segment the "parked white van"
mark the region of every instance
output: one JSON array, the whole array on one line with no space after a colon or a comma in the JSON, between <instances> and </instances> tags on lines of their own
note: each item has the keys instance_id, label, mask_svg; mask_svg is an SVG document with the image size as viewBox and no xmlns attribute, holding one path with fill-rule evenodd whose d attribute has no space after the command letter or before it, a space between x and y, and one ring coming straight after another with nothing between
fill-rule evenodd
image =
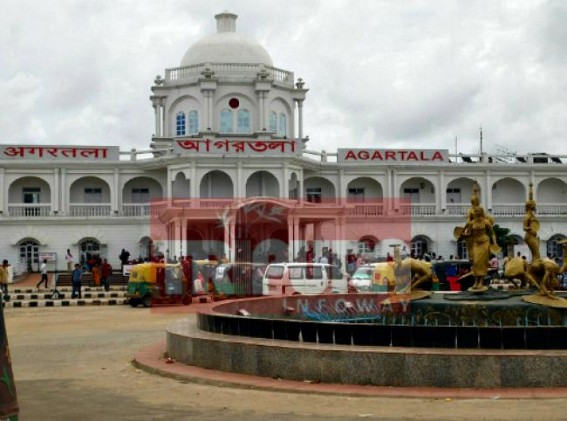
<instances>
[{"instance_id":1,"label":"parked white van","mask_svg":"<svg viewBox=\"0 0 567 421\"><path fill-rule=\"evenodd\" d=\"M263 279L263 295L282 295L305 294L338 293L347 293L347 278L338 268L332 265L323 263L275 263L267 266Z\"/></svg>"}]
</instances>

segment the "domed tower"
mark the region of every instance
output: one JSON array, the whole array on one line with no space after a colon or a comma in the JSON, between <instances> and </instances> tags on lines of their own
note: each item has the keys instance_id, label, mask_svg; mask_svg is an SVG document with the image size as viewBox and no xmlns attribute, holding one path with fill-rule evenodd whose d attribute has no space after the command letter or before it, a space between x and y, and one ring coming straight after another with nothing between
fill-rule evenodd
<instances>
[{"instance_id":1,"label":"domed tower","mask_svg":"<svg viewBox=\"0 0 567 421\"><path fill-rule=\"evenodd\" d=\"M225 12L215 16L217 23L217 33L206 36L193 44L185 53L179 67L166 69L164 78L157 76L152 90L153 94L150 98L155 111L155 132L152 139L152 148L170 147L175 139L198 138L225 138L236 137L240 139L303 138L302 127L302 105L307 92L301 79L294 83L294 73L273 67L272 59L264 47L255 41L236 32L237 15ZM296 104L298 108L298 134L294 133Z\"/></svg>"}]
</instances>

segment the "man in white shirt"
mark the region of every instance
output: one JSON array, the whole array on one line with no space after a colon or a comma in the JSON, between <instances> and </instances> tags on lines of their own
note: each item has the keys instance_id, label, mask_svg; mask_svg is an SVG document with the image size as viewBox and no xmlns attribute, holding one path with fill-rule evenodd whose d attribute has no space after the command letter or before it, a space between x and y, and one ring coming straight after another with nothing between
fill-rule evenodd
<instances>
[{"instance_id":1,"label":"man in white shirt","mask_svg":"<svg viewBox=\"0 0 567 421\"><path fill-rule=\"evenodd\" d=\"M48 274L47 259L44 259L42 265L40 266L41 278L39 282L36 286L39 292L39 288L42 283L45 283L45 287L47 290L48 286Z\"/></svg>"}]
</instances>

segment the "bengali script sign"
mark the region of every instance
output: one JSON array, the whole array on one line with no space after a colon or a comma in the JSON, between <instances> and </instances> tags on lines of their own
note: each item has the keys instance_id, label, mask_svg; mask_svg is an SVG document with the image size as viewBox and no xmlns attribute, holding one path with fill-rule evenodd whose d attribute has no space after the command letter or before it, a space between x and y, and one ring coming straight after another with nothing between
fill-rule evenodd
<instances>
[{"instance_id":1,"label":"bengali script sign","mask_svg":"<svg viewBox=\"0 0 567 421\"><path fill-rule=\"evenodd\" d=\"M119 146L75 146L61 145L57 146L45 145L0 145L0 159L39 160L53 160L104 161L115 161L119 160Z\"/></svg>"},{"instance_id":2,"label":"bengali script sign","mask_svg":"<svg viewBox=\"0 0 567 421\"><path fill-rule=\"evenodd\" d=\"M174 152L185 154L212 154L235 155L282 156L289 156L300 155L301 149L295 139L263 140L239 140L217 139L180 139L175 142Z\"/></svg>"},{"instance_id":3,"label":"bengali script sign","mask_svg":"<svg viewBox=\"0 0 567 421\"><path fill-rule=\"evenodd\" d=\"M421 164L436 164L449 162L449 154L448 150L426 149L337 149L337 158L338 162L349 163L349 162L356 163L389 164L416 163Z\"/></svg>"}]
</instances>

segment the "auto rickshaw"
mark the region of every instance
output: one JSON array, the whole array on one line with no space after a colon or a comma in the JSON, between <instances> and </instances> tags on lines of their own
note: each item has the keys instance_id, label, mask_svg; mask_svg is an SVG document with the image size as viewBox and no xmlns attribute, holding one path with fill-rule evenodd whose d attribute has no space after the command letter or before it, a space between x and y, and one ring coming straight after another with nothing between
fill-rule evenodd
<instances>
[{"instance_id":1,"label":"auto rickshaw","mask_svg":"<svg viewBox=\"0 0 567 421\"><path fill-rule=\"evenodd\" d=\"M132 307L137 307L140 303L145 307L150 307L154 304L179 304L188 305L192 302L190 280L186 280L179 264L153 263L142 263L133 266L130 271L128 286L128 291L126 295L129 303Z\"/></svg>"},{"instance_id":2,"label":"auto rickshaw","mask_svg":"<svg viewBox=\"0 0 567 421\"><path fill-rule=\"evenodd\" d=\"M195 296L202 296L212 294L211 288L215 289L213 281L216 267L218 263L217 260L203 259L201 260L193 260L192 274L193 278L193 283L192 294Z\"/></svg>"},{"instance_id":3,"label":"auto rickshaw","mask_svg":"<svg viewBox=\"0 0 567 421\"><path fill-rule=\"evenodd\" d=\"M258 263L238 262L236 263L225 263L217 266L214 274L215 298L219 299L227 297L262 295L262 283L263 275L267 265L263 263Z\"/></svg>"}]
</instances>

